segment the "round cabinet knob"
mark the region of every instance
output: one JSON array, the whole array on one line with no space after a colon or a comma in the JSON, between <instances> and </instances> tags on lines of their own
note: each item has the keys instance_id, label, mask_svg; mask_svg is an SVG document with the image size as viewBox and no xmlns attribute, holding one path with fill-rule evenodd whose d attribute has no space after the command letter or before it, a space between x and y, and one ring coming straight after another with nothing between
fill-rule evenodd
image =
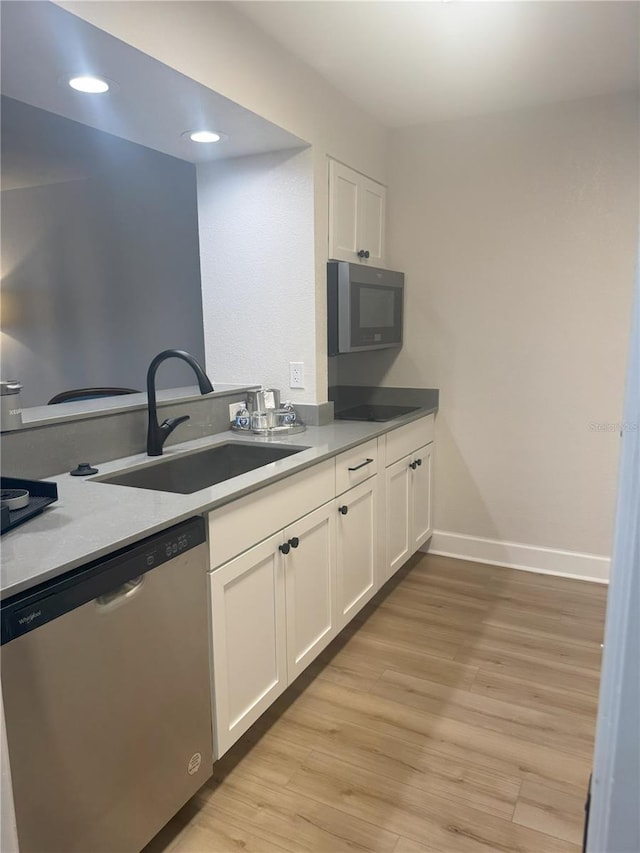
<instances>
[{"instance_id":1,"label":"round cabinet knob","mask_svg":"<svg viewBox=\"0 0 640 853\"><path fill-rule=\"evenodd\" d=\"M292 537L289 541L288 543L291 547L295 549L299 546L299 538L297 537Z\"/></svg>"},{"instance_id":2,"label":"round cabinet knob","mask_svg":"<svg viewBox=\"0 0 640 853\"><path fill-rule=\"evenodd\" d=\"M289 553L290 551L290 546L288 542L287 542L285 543L284 543L279 546L279 550L285 555Z\"/></svg>"},{"instance_id":3,"label":"round cabinet knob","mask_svg":"<svg viewBox=\"0 0 640 853\"><path fill-rule=\"evenodd\" d=\"M417 466L421 466L422 464L422 459L420 458L416 460L416 464Z\"/></svg>"},{"instance_id":4,"label":"round cabinet knob","mask_svg":"<svg viewBox=\"0 0 640 853\"><path fill-rule=\"evenodd\" d=\"M340 514L345 515L348 513L348 507L345 505L341 506L340 505L339 510Z\"/></svg>"},{"instance_id":5,"label":"round cabinet knob","mask_svg":"<svg viewBox=\"0 0 640 853\"><path fill-rule=\"evenodd\" d=\"M417 466L417 463L415 462L411 462L410 464L409 462L409 467L413 470L415 470Z\"/></svg>"},{"instance_id":6,"label":"round cabinet knob","mask_svg":"<svg viewBox=\"0 0 640 853\"><path fill-rule=\"evenodd\" d=\"M358 257L361 258L367 259L371 256L369 250L366 250L362 249L357 252Z\"/></svg>"}]
</instances>

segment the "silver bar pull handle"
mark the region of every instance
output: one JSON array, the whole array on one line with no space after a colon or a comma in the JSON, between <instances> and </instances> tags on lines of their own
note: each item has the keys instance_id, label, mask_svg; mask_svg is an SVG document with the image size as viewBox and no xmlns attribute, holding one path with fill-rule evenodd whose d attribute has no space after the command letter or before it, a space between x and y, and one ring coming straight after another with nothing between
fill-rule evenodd
<instances>
[{"instance_id":1,"label":"silver bar pull handle","mask_svg":"<svg viewBox=\"0 0 640 853\"><path fill-rule=\"evenodd\" d=\"M352 472L360 469L373 462L374 460L368 457L365 461L358 465L353 467L348 467L348 471Z\"/></svg>"},{"instance_id":2,"label":"silver bar pull handle","mask_svg":"<svg viewBox=\"0 0 640 853\"><path fill-rule=\"evenodd\" d=\"M115 589L101 595L95 599L98 609L102 611L112 610L129 600L141 589L144 583L144 575L141 575L128 581Z\"/></svg>"}]
</instances>

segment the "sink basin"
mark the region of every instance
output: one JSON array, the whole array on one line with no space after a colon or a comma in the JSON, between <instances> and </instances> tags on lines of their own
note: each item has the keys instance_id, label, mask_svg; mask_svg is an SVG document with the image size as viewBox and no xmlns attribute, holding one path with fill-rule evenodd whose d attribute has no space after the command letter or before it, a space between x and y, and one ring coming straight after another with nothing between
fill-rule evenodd
<instances>
[{"instance_id":1,"label":"sink basin","mask_svg":"<svg viewBox=\"0 0 640 853\"><path fill-rule=\"evenodd\" d=\"M99 482L165 492L189 494L230 479L307 449L307 447L291 447L230 442L200 451L166 459L146 467L119 473L99 479Z\"/></svg>"}]
</instances>

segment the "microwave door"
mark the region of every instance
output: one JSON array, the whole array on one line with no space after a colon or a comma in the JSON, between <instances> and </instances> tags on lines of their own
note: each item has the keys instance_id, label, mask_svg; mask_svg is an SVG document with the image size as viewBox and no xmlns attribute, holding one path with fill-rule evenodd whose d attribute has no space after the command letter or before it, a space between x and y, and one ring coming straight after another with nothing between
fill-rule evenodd
<instances>
[{"instance_id":1,"label":"microwave door","mask_svg":"<svg viewBox=\"0 0 640 853\"><path fill-rule=\"evenodd\" d=\"M331 355L402 346L404 277L402 273L329 260L327 285L328 351Z\"/></svg>"},{"instance_id":2,"label":"microwave door","mask_svg":"<svg viewBox=\"0 0 640 853\"><path fill-rule=\"evenodd\" d=\"M401 346L403 321L402 314L402 287L386 284L373 284L365 282L352 282L348 294L348 321L346 316L341 316L341 325L344 332L344 338L340 343L341 351L357 351ZM349 349L343 349L343 342Z\"/></svg>"},{"instance_id":3,"label":"microwave door","mask_svg":"<svg viewBox=\"0 0 640 853\"><path fill-rule=\"evenodd\" d=\"M372 343L388 343L396 339L398 325L397 316L400 306L397 289L385 286L361 285L355 289L354 297L358 300L357 323L357 328L353 330L363 344Z\"/></svg>"}]
</instances>

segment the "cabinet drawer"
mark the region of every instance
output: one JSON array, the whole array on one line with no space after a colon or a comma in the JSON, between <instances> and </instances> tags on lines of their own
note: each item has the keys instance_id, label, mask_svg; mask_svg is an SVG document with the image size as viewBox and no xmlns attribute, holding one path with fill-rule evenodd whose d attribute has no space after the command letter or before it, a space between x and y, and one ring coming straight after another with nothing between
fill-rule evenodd
<instances>
[{"instance_id":1,"label":"cabinet drawer","mask_svg":"<svg viewBox=\"0 0 640 853\"><path fill-rule=\"evenodd\" d=\"M215 568L280 529L332 499L335 493L335 480L334 459L330 459L247 496L238 499L209 513L209 537L211 560L211 568Z\"/></svg>"},{"instance_id":2,"label":"cabinet drawer","mask_svg":"<svg viewBox=\"0 0 640 853\"><path fill-rule=\"evenodd\" d=\"M434 441L434 414L425 417L390 432L386 435L386 447L385 466L389 466L404 456L411 453L416 449Z\"/></svg>"},{"instance_id":3,"label":"cabinet drawer","mask_svg":"<svg viewBox=\"0 0 640 853\"><path fill-rule=\"evenodd\" d=\"M376 438L336 456L336 495L339 495L350 488L362 482L378 472L378 442Z\"/></svg>"}]
</instances>

